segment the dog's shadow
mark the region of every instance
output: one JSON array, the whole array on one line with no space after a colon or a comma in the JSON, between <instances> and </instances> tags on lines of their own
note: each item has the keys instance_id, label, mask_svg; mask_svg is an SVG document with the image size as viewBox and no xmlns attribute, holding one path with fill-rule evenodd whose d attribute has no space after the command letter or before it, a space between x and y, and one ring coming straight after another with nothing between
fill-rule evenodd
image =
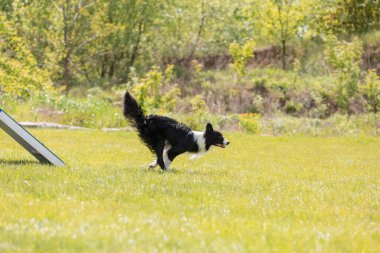
<instances>
[{"instance_id":1,"label":"dog's shadow","mask_svg":"<svg viewBox=\"0 0 380 253\"><path fill-rule=\"evenodd\" d=\"M193 169L181 169L171 168L167 170L165 170L154 168L144 168L146 167L142 168L142 171L146 173L165 174L171 174L175 175L184 174L189 174L194 175L205 174L201 171L200 171Z\"/></svg>"},{"instance_id":2,"label":"dog's shadow","mask_svg":"<svg viewBox=\"0 0 380 253\"><path fill-rule=\"evenodd\" d=\"M42 164L38 161L30 160L21 159L23 160L8 160L0 159L0 165L31 165Z\"/></svg>"},{"instance_id":3,"label":"dog's shadow","mask_svg":"<svg viewBox=\"0 0 380 253\"><path fill-rule=\"evenodd\" d=\"M177 169L171 169L173 168L166 170L165 170L154 168L149 168L143 167L140 169L144 172L148 173L163 174L175 174L179 172Z\"/></svg>"}]
</instances>

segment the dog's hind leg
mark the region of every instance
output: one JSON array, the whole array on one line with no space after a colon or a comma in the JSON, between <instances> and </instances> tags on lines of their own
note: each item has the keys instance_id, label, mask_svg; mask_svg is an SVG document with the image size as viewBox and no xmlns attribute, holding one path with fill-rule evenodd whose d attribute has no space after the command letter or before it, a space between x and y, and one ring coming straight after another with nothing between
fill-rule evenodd
<instances>
[{"instance_id":1,"label":"dog's hind leg","mask_svg":"<svg viewBox=\"0 0 380 253\"><path fill-rule=\"evenodd\" d=\"M158 164L157 159L155 159L150 165L149 163L149 168L155 168Z\"/></svg>"},{"instance_id":2,"label":"dog's hind leg","mask_svg":"<svg viewBox=\"0 0 380 253\"><path fill-rule=\"evenodd\" d=\"M160 166L162 170L164 170L166 169L165 164L163 159L164 147L165 143L164 140L160 140L156 146L155 145L154 151L157 157L157 162L159 166Z\"/></svg>"}]
</instances>

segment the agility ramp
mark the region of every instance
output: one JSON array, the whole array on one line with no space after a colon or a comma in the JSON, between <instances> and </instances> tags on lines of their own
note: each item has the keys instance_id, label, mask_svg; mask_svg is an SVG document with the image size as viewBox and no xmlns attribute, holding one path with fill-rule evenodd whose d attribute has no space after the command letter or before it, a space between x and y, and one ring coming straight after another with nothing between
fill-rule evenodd
<instances>
[{"instance_id":1,"label":"agility ramp","mask_svg":"<svg viewBox=\"0 0 380 253\"><path fill-rule=\"evenodd\" d=\"M59 158L39 141L31 134L20 125L11 117L7 114L0 108L0 127L23 147L43 164L49 164L57 166L65 166L64 162Z\"/></svg>"}]
</instances>

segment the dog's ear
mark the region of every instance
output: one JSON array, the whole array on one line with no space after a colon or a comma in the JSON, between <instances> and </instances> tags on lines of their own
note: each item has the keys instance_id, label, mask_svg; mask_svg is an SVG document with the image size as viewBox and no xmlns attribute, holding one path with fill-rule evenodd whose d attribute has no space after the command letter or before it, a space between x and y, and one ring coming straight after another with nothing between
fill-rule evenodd
<instances>
[{"instance_id":1,"label":"dog's ear","mask_svg":"<svg viewBox=\"0 0 380 253\"><path fill-rule=\"evenodd\" d=\"M209 123L207 123L206 128L206 132L208 133L212 133L213 132L213 128L211 124Z\"/></svg>"}]
</instances>

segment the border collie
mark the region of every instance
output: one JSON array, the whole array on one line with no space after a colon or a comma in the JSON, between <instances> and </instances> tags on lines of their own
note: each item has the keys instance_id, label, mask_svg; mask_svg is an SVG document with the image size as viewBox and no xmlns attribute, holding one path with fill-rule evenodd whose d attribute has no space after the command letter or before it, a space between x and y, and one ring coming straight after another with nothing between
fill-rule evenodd
<instances>
[{"instance_id":1,"label":"border collie","mask_svg":"<svg viewBox=\"0 0 380 253\"><path fill-rule=\"evenodd\" d=\"M230 143L229 141L224 138L220 132L214 131L212 125L208 122L205 132L192 131L190 128L182 124L171 118L157 115L145 115L135 99L127 91L124 96L124 107L123 114L136 129L140 138L149 149L156 155L156 159L149 166L149 168L153 168L159 165L162 170L167 170L174 159L179 155L186 152L196 153L193 157L198 157L206 153L210 148L213 145L223 148Z\"/></svg>"}]
</instances>

